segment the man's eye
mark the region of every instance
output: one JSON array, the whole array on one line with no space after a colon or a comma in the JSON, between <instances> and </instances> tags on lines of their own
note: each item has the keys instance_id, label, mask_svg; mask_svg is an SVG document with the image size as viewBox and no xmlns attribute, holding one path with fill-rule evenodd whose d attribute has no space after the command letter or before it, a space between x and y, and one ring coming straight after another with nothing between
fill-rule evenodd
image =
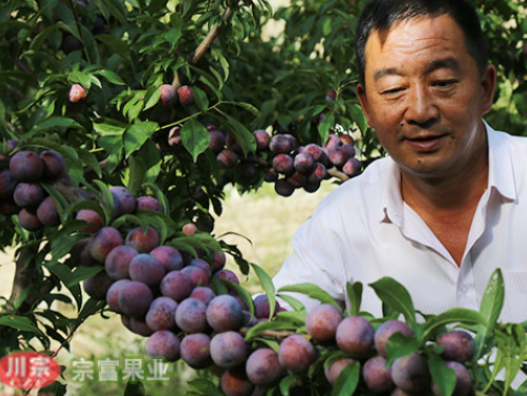
<instances>
[{"instance_id":1,"label":"man's eye","mask_svg":"<svg viewBox=\"0 0 527 396\"><path fill-rule=\"evenodd\" d=\"M387 90L386 90L382 92L383 95L394 94L399 92L403 90L403 88L395 88Z\"/></svg>"},{"instance_id":2,"label":"man's eye","mask_svg":"<svg viewBox=\"0 0 527 396\"><path fill-rule=\"evenodd\" d=\"M433 83L433 85L441 88L442 87L449 87L457 83L457 80L440 80L442 81L437 81Z\"/></svg>"}]
</instances>

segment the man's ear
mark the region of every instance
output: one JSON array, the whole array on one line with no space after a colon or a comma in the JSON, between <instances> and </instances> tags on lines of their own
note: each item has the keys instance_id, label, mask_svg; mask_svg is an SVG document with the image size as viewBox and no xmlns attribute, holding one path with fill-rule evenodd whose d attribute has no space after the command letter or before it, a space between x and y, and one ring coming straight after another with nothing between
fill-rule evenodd
<instances>
[{"instance_id":1,"label":"man's ear","mask_svg":"<svg viewBox=\"0 0 527 396\"><path fill-rule=\"evenodd\" d=\"M484 72L481 80L482 92L482 114L486 114L490 109L493 103L495 89L496 83L496 70L494 65L488 65Z\"/></svg>"},{"instance_id":2,"label":"man's ear","mask_svg":"<svg viewBox=\"0 0 527 396\"><path fill-rule=\"evenodd\" d=\"M359 98L360 103L366 118L369 126L373 128L368 101L366 96L366 92L365 89L362 84L358 84L357 87L357 91Z\"/></svg>"}]
</instances>

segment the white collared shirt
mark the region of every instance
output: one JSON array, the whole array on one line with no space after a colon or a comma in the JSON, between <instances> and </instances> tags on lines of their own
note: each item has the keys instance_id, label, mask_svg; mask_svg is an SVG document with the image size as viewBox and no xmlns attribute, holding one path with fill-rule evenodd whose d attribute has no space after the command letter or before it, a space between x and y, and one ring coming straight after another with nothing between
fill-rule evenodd
<instances>
[{"instance_id":1,"label":"white collared shirt","mask_svg":"<svg viewBox=\"0 0 527 396\"><path fill-rule=\"evenodd\" d=\"M359 176L344 183L323 200L311 218L298 230L293 239L294 251L274 278L276 288L295 283L310 282L318 285L338 300L345 302L346 282L361 281L364 286L361 310L369 312L378 317L382 316L381 302L368 284L386 276L393 277L407 288L417 309L426 314L438 314L454 307L461 307L478 310L487 284L495 268L500 267L504 276L506 297L500 321L519 322L527 320L527 139L496 131L486 124L489 148L489 175L488 186L481 198L473 218L465 251L459 267L446 249L416 212L403 201L400 192L400 169L390 157L375 161ZM302 298L308 310L318 304L313 300Z\"/></svg>"}]
</instances>

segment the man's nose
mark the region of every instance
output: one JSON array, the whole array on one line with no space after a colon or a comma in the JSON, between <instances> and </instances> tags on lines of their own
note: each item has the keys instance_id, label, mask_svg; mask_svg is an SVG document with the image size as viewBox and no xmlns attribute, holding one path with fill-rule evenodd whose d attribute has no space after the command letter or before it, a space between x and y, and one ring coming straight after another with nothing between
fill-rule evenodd
<instances>
[{"instance_id":1,"label":"man's nose","mask_svg":"<svg viewBox=\"0 0 527 396\"><path fill-rule=\"evenodd\" d=\"M434 122L439 116L439 111L435 104L432 96L427 87L420 85L415 85L410 91L408 97L407 109L405 114L406 122L412 125L426 125Z\"/></svg>"}]
</instances>

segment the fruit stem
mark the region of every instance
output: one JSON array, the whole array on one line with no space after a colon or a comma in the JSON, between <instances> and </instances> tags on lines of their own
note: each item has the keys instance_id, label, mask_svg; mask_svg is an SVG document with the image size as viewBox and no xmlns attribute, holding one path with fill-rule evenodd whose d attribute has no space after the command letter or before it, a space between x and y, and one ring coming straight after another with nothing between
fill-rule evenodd
<instances>
[{"instance_id":1,"label":"fruit stem","mask_svg":"<svg viewBox=\"0 0 527 396\"><path fill-rule=\"evenodd\" d=\"M335 167L328 169L327 172L330 175L339 179L344 182L350 179L350 177L344 173L340 171Z\"/></svg>"},{"instance_id":2,"label":"fruit stem","mask_svg":"<svg viewBox=\"0 0 527 396\"><path fill-rule=\"evenodd\" d=\"M173 88L177 90L181 85L181 84L177 70L174 74L174 77L171 85L172 85Z\"/></svg>"}]
</instances>

